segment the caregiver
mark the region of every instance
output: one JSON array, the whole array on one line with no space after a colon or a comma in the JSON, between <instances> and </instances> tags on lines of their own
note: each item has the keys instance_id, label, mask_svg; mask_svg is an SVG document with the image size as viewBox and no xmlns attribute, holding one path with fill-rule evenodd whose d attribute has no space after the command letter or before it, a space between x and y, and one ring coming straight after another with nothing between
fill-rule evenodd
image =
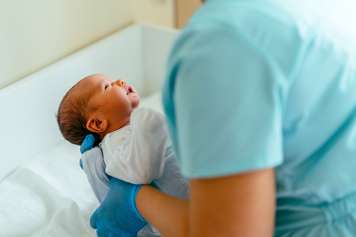
<instances>
[{"instance_id":1,"label":"caregiver","mask_svg":"<svg viewBox=\"0 0 356 237\"><path fill-rule=\"evenodd\" d=\"M320 22L287 1L257 0L208 0L193 17L177 40L170 56L163 100L166 115L173 143L183 174L189 179L191 195L189 202L165 195L149 185L138 186L111 179L109 192L105 200L92 216L91 223L100 237L135 236L138 230L148 221L159 229L164 237L228 237L241 236L245 237L270 236L319 237L356 236L356 52L337 35L332 33L333 28Z\"/></svg>"}]
</instances>

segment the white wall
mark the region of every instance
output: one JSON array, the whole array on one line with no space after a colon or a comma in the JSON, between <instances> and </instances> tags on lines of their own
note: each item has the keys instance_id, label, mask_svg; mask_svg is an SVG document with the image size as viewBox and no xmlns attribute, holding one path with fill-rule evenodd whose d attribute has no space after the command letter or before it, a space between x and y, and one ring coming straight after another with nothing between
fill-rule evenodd
<instances>
[{"instance_id":1,"label":"white wall","mask_svg":"<svg viewBox=\"0 0 356 237\"><path fill-rule=\"evenodd\" d=\"M173 0L60 0L0 0L0 88L4 87L9 84L44 67L73 52L109 34L134 22L145 22L169 26L173 26Z\"/></svg>"},{"instance_id":2,"label":"white wall","mask_svg":"<svg viewBox=\"0 0 356 237\"><path fill-rule=\"evenodd\" d=\"M132 3L134 18L135 22L141 22L158 25L172 27L174 26L174 0L130 0Z\"/></svg>"}]
</instances>

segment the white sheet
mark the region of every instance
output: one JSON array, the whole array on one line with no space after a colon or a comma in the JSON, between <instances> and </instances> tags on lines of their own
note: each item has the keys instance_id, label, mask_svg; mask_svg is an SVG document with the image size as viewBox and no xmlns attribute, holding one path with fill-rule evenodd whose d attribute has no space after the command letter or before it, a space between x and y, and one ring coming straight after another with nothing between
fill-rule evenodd
<instances>
[{"instance_id":1,"label":"white sheet","mask_svg":"<svg viewBox=\"0 0 356 237\"><path fill-rule=\"evenodd\" d=\"M79 148L63 140L56 148L49 151L45 151L24 167L20 167L3 179L0 183L0 237L63 237L96 236L94 231L89 227L88 222L89 217L92 211L96 208L98 204L84 174L79 167ZM160 97L159 93L142 100L141 105L162 111Z\"/></svg>"}]
</instances>

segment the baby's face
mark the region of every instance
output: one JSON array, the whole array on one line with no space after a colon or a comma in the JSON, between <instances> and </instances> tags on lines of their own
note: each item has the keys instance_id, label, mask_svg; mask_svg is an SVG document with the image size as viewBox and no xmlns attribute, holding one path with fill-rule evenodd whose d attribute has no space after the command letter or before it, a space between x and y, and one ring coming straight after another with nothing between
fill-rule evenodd
<instances>
[{"instance_id":1,"label":"baby's face","mask_svg":"<svg viewBox=\"0 0 356 237\"><path fill-rule=\"evenodd\" d=\"M138 94L133 87L122 80L112 80L108 77L104 75L96 75L85 78L82 82L82 86L87 90L90 90L91 94L92 94L88 101L88 106L96 109L109 121L110 125L114 126L129 118L132 111L135 108L139 105L140 98Z\"/></svg>"}]
</instances>

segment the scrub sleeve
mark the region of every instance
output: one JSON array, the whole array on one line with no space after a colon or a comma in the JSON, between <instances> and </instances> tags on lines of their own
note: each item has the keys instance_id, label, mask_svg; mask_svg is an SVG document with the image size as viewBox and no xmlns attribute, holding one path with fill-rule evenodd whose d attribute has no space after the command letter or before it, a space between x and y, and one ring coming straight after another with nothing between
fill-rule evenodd
<instances>
[{"instance_id":1,"label":"scrub sleeve","mask_svg":"<svg viewBox=\"0 0 356 237\"><path fill-rule=\"evenodd\" d=\"M170 83L174 83L174 92L167 88L166 101L165 107L168 114L170 127L173 131L175 147L177 151L183 174L191 178L220 176L259 169L274 167L282 162L281 106L283 98L284 82L277 69L275 69L272 61L241 35L220 25L209 25L198 34L193 34L189 37L183 37L185 42L179 41L174 51L182 50L173 59L170 77Z\"/></svg>"}]
</instances>

